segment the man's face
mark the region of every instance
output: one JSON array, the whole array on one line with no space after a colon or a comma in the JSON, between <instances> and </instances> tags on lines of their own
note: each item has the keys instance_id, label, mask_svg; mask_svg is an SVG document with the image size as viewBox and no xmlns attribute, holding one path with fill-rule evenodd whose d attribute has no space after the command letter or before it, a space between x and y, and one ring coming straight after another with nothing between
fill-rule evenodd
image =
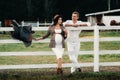
<instances>
[{"instance_id":1,"label":"man's face","mask_svg":"<svg viewBox=\"0 0 120 80\"><path fill-rule=\"evenodd\" d=\"M78 15L76 14L72 14L72 20L75 21L79 19Z\"/></svg>"}]
</instances>

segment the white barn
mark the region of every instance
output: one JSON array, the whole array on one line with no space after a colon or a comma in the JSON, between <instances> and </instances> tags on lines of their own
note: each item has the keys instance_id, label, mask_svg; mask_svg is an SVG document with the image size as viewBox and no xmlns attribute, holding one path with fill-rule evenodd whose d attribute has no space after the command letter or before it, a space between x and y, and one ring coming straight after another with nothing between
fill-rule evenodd
<instances>
[{"instance_id":1,"label":"white barn","mask_svg":"<svg viewBox=\"0 0 120 80\"><path fill-rule=\"evenodd\" d=\"M92 26L97 25L97 23L103 23L107 26L111 26L110 25L111 20L115 20L116 22L120 22L120 9L114 9L116 10L111 10L107 11L99 12L87 14L85 16L87 17L87 21L91 23Z\"/></svg>"}]
</instances>

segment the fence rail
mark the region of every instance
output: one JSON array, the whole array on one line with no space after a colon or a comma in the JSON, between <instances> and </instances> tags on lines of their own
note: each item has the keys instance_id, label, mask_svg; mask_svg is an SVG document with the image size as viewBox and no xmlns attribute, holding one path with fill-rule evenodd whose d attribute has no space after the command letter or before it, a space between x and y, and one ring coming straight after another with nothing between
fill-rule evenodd
<instances>
[{"instance_id":1,"label":"fence rail","mask_svg":"<svg viewBox=\"0 0 120 80\"><path fill-rule=\"evenodd\" d=\"M106 41L120 41L120 37L114 37L110 38L112 37L109 37L105 38L99 38L100 43L101 42ZM13 39L3 39L5 40L1 39L0 42L1 43L22 43L22 41ZM94 38L80 38L79 41L82 42L93 42L94 40ZM50 39L47 39L39 41L35 42L37 41L31 41L34 43L40 43L38 42L43 43L47 43L51 40Z\"/></svg>"},{"instance_id":2,"label":"fence rail","mask_svg":"<svg viewBox=\"0 0 120 80\"><path fill-rule=\"evenodd\" d=\"M18 65L0 65L0 69L2 70L3 69L29 69L32 68L30 69L35 68L54 68L58 65L56 64L22 64ZM115 65L120 66L120 62L103 62L98 65L100 66L117 66ZM78 64L82 66L80 67L90 67L94 66L94 63L82 63ZM73 65L69 63L66 63L61 65L64 67L70 67Z\"/></svg>"},{"instance_id":3,"label":"fence rail","mask_svg":"<svg viewBox=\"0 0 120 80\"><path fill-rule=\"evenodd\" d=\"M56 55L52 53L54 52L50 51L39 51L37 52L0 52L0 56L35 56L48 55ZM101 55L110 54L120 54L120 50L103 50L99 51L100 56ZM81 51L80 50L79 55L87 55L88 54L93 55L94 53L94 51ZM66 53L65 51L64 55L68 55L67 51Z\"/></svg>"},{"instance_id":4,"label":"fence rail","mask_svg":"<svg viewBox=\"0 0 120 80\"><path fill-rule=\"evenodd\" d=\"M94 72L99 72L99 66L120 66L120 62L99 62L99 54L120 54L120 50L101 50L100 52L99 47L99 42L102 41L120 41L120 38L118 37L113 37L115 38L110 37L106 38L99 38L99 30L116 30L120 29L120 26L98 26L100 27L96 26L92 26L94 27L82 27L76 28L70 27L66 29L71 30L93 30L94 32L94 37L92 38L80 38L80 42L94 42L94 50L92 51L80 51L79 55L80 53L80 55L89 54L93 54L94 56L94 62L92 63L80 63L81 68L82 67L86 67L93 66L94 68ZM0 69L18 69L33 68L45 68L56 67L56 64L23 64L25 65L21 64L19 65L0 65ZM39 52L16 52L18 53L14 52L0 52L0 56L25 56L30 55L28 56L44 55L55 55L51 53L53 52L49 52L41 51ZM1 39L0 37L0 44L9 43L20 43L22 42L18 40L8 39ZM37 31L45 31L49 28L47 27L33 27L32 30ZM13 28L11 27L0 27L0 31L13 31ZM49 41L49 39L44 39L46 40L37 41L33 41L33 43L48 43ZM67 64L63 64L63 67L69 67L72 65L69 63L65 63ZM67 54L67 52L64 53Z\"/></svg>"}]
</instances>

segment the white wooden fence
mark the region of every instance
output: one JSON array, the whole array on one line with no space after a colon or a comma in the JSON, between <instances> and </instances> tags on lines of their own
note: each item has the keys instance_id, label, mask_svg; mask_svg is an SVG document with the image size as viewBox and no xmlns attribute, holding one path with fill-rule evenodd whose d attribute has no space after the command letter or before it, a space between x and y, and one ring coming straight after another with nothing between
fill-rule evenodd
<instances>
[{"instance_id":1,"label":"white wooden fence","mask_svg":"<svg viewBox=\"0 0 120 80\"><path fill-rule=\"evenodd\" d=\"M114 38L116 37L112 38L111 37L107 38L99 38L99 30L113 30L120 29L120 26L98 26L100 27L96 26L92 26L94 27L80 27L75 29L78 30L93 30L94 32L94 38L80 38L80 41L83 42L94 42L94 50L92 51L81 51L80 50L79 55L88 54L93 54L94 56L94 62L92 63L80 63L80 66L83 67L88 67L92 66L94 67L93 71L94 69L94 72L99 72L99 66L120 66L120 62L99 62L99 54L120 54L120 50L103 50L99 51L99 42L102 41L120 41L120 38L118 37ZM0 69L19 69L34 68L52 68L58 66L55 64L22 64L18 65L0 65ZM28 56L44 55L54 55L51 51L49 52L44 51L40 52L0 52L0 56L26 56L30 55ZM22 43L22 42L18 40L8 39L1 39L1 36L0 39L0 44L7 43ZM49 28L47 27L33 27L33 30L36 31L41 31L41 30L45 31ZM9 27L0 27L0 31L13 31L13 28ZM46 40L37 41L33 41L33 43L44 43L49 42L49 39L44 39ZM63 67L69 67L72 65L69 63L65 63L67 64L63 64ZM72 27L68 27L70 28L66 28L72 30L74 29ZM67 52L64 53L67 54Z\"/></svg>"}]
</instances>

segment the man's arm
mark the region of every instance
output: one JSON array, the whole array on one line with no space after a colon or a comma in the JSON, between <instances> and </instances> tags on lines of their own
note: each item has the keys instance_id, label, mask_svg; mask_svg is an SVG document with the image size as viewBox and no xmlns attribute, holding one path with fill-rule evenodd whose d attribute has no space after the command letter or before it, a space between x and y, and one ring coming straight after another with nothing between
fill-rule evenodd
<instances>
[{"instance_id":1,"label":"man's arm","mask_svg":"<svg viewBox=\"0 0 120 80\"><path fill-rule=\"evenodd\" d=\"M82 22L81 21L80 26L90 26L92 25L88 22Z\"/></svg>"},{"instance_id":2,"label":"man's arm","mask_svg":"<svg viewBox=\"0 0 120 80\"><path fill-rule=\"evenodd\" d=\"M86 24L65 24L65 27L78 27L85 26L89 26Z\"/></svg>"},{"instance_id":3,"label":"man's arm","mask_svg":"<svg viewBox=\"0 0 120 80\"><path fill-rule=\"evenodd\" d=\"M65 24L66 27L70 27L74 25L72 24Z\"/></svg>"},{"instance_id":4,"label":"man's arm","mask_svg":"<svg viewBox=\"0 0 120 80\"><path fill-rule=\"evenodd\" d=\"M68 27L77 27L81 25L71 23L68 21L67 21L63 23L63 26Z\"/></svg>"},{"instance_id":5,"label":"man's arm","mask_svg":"<svg viewBox=\"0 0 120 80\"><path fill-rule=\"evenodd\" d=\"M63 26L68 27L70 27L74 25L70 24L70 20L68 20L64 22L63 25Z\"/></svg>"},{"instance_id":6,"label":"man's arm","mask_svg":"<svg viewBox=\"0 0 120 80\"><path fill-rule=\"evenodd\" d=\"M78 26L89 26L86 24L81 24Z\"/></svg>"},{"instance_id":7,"label":"man's arm","mask_svg":"<svg viewBox=\"0 0 120 80\"><path fill-rule=\"evenodd\" d=\"M78 24L70 24L69 21L67 21L63 23L63 26L68 27L72 27L70 26L75 27L87 26L89 26L92 25L88 22L83 22L79 21Z\"/></svg>"}]
</instances>

